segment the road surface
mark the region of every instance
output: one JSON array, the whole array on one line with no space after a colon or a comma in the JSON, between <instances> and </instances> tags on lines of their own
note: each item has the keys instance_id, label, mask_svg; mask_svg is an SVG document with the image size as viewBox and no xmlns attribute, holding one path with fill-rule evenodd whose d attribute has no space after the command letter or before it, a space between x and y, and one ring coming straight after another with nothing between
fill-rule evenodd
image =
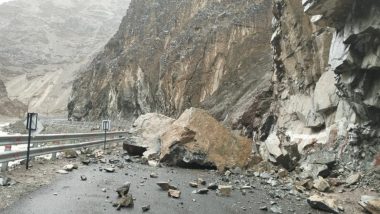
<instances>
[{"instance_id":1,"label":"road surface","mask_svg":"<svg viewBox=\"0 0 380 214\"><path fill-rule=\"evenodd\" d=\"M264 211L259 208L265 206L271 209L273 203L281 208L283 213L297 213L301 214L322 212L311 209L306 203L305 198L288 194L289 190L283 190L284 186L273 187L264 184L260 178L237 175L230 180L236 188L240 186L237 182L248 182L255 187L244 195L237 188L233 191L231 197L225 197L217 196L214 190L205 195L191 193L194 189L187 183L202 177L207 183L214 182L223 183L220 176L215 171L203 170L194 170L162 167L158 168L136 163L127 163L123 169L116 168L116 173L108 173L100 169L110 165L99 163L86 166L79 163L79 169L64 175L59 175L52 183L22 197L12 205L0 211L5 214L68 214L78 213L82 214L121 213L142 213L141 206L150 205L151 209L146 213L183 213L197 213L201 214L212 213L271 213L271 211ZM124 208L119 212L112 206L112 202L118 198L115 189L127 181L132 183L130 192L136 200L133 208ZM171 180L171 184L178 186L182 193L180 199L175 199L168 197L167 192L163 191L157 186L156 182ZM159 178L150 178L151 172L156 172ZM107 158L123 160L120 156L112 156ZM87 181L81 181L80 175L86 175ZM105 187L107 192L102 192ZM283 198L277 197L283 194Z\"/></svg>"}]
</instances>

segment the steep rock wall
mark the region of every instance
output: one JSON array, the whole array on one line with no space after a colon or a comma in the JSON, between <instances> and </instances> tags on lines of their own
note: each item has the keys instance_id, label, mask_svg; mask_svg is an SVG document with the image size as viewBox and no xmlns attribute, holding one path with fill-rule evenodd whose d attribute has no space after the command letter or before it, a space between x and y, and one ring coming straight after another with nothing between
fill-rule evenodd
<instances>
[{"instance_id":1,"label":"steep rock wall","mask_svg":"<svg viewBox=\"0 0 380 214\"><path fill-rule=\"evenodd\" d=\"M380 5L378 1L367 0L363 1L351 0L347 1L337 0L327 1L305 0L273 0L273 9L274 19L272 23L273 31L271 42L274 52L274 73L272 79L274 86L275 101L270 110L277 120L273 120L268 129L274 131L279 140L284 143L291 142L299 143L299 150L315 143L319 143L332 145L336 142L341 142L335 146L340 148L339 155L349 150L348 154L357 156L350 160L369 159L378 151L380 114L379 101L380 87L379 59L380 37L379 31L380 25ZM347 143L353 145L354 150L346 149Z\"/></svg>"},{"instance_id":2,"label":"steep rock wall","mask_svg":"<svg viewBox=\"0 0 380 214\"><path fill-rule=\"evenodd\" d=\"M104 51L98 55L87 69L74 83L72 96L68 105L69 117L79 120L107 117L120 118L135 118L142 113L157 112L176 117L187 108L192 106L205 108L219 119L238 124L242 120L252 121L254 116L247 114L257 100L257 94L270 101L270 80L271 54L269 42L270 36L271 2L259 0L251 1L244 0L232 1L227 0L217 1L196 0L196 1L170 0L136 0L131 2L130 7L120 26L119 30L106 46Z\"/></svg>"}]
</instances>

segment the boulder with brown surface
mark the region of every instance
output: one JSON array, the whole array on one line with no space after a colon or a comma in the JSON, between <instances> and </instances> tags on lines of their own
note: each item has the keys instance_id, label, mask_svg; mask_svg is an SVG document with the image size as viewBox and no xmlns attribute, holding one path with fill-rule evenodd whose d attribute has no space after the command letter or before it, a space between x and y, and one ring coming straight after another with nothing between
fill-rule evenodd
<instances>
[{"instance_id":1,"label":"boulder with brown surface","mask_svg":"<svg viewBox=\"0 0 380 214\"><path fill-rule=\"evenodd\" d=\"M149 113L140 116L134 123L129 131L131 135L123 145L124 149L127 150L130 155L137 155L141 153L148 158L154 156L158 156L160 149L160 135L166 131L167 131L169 126L174 122L174 119L165 116L160 114L154 113Z\"/></svg>"},{"instance_id":2,"label":"boulder with brown surface","mask_svg":"<svg viewBox=\"0 0 380 214\"><path fill-rule=\"evenodd\" d=\"M170 127L166 132L161 135L161 153L160 157L161 161L174 165L185 167L189 167L216 168L220 170L235 167L245 167L248 163L252 148L252 141L246 138L240 136L236 136L228 129L222 125L205 111L197 108L190 108L185 111Z\"/></svg>"}]
</instances>

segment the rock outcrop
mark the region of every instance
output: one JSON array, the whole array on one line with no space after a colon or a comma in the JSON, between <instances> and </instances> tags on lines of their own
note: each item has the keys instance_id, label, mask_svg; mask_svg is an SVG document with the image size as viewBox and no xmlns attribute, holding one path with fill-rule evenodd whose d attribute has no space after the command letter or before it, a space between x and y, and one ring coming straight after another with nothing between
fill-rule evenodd
<instances>
[{"instance_id":1,"label":"rock outcrop","mask_svg":"<svg viewBox=\"0 0 380 214\"><path fill-rule=\"evenodd\" d=\"M332 147L340 147L339 155L352 155L352 150L348 152L345 146L347 142L357 146L354 159L361 158L368 159L367 164L378 150L379 133L380 109L378 96L379 90L379 59L378 55L380 47L379 39L380 21L380 5L378 1L367 0L363 1L350 0L346 1L337 0L331 1L299 0L273 0L273 10L274 18L272 25L273 31L271 42L274 52L274 69L273 78L275 102L271 105L271 112L278 119L270 126L282 143L299 143L301 150L316 143L327 144ZM339 146L333 146L337 141ZM368 145L374 149L368 150Z\"/></svg>"},{"instance_id":2,"label":"rock outcrop","mask_svg":"<svg viewBox=\"0 0 380 214\"><path fill-rule=\"evenodd\" d=\"M156 112L177 118L188 107L201 107L207 110L218 119L237 124L242 121L250 125L254 119L258 125L262 114L251 113L270 106L271 91L269 82L271 61L269 41L270 37L271 2L259 0L249 1L244 0L230 1L213 1L199 0L195 1L173 0L134 0L122 22L118 31L108 43L105 48L92 62L86 70L74 83L71 100L68 105L69 117L77 120L107 117L118 118L136 118L143 113Z\"/></svg>"}]
</instances>

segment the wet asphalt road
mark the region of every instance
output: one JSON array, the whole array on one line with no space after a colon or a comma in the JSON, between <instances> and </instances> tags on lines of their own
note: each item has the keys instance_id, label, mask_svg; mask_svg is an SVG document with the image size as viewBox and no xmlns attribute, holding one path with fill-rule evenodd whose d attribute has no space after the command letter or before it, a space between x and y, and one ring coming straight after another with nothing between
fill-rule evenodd
<instances>
[{"instance_id":1,"label":"wet asphalt road","mask_svg":"<svg viewBox=\"0 0 380 214\"><path fill-rule=\"evenodd\" d=\"M142 213L141 207L149 204L152 209L145 213L163 213L167 214L176 213L196 213L200 214L213 213L253 213L257 214L272 213L271 211L263 211L258 208L265 206L271 209L271 201L277 202L282 209L282 213L297 213L301 214L312 213L322 213L310 208L306 203L304 197L300 200L296 200L296 196L288 195L281 199L271 197L268 193L276 190L261 184L258 178L251 178L251 185L256 186L244 196L240 190L235 189L232 193L231 197L221 197L216 195L215 191L211 191L206 195L200 195L191 193L194 189L189 186L188 183L200 177L207 181L207 183L214 182L220 179L216 172L205 170L192 170L176 168L156 168L136 163L130 164L122 169L116 168L116 173L108 173L99 170L99 166L105 168L107 164L99 164L87 166L79 164L79 169L64 175L59 175L53 183L27 195L26 195L9 207L0 211L3 214L71 214L132 213ZM119 212L114 208L111 202L116 200L117 196L115 189L122 185L126 180L132 183L130 192L136 200L133 208L122 208ZM180 199L175 199L168 197L167 192L161 190L155 182L172 180L170 183L179 187L182 193ZM159 178L150 178L150 172L156 172ZM85 175L88 181L81 181L80 176ZM101 191L106 187L106 192ZM245 211L242 207L246 207Z\"/></svg>"}]
</instances>

